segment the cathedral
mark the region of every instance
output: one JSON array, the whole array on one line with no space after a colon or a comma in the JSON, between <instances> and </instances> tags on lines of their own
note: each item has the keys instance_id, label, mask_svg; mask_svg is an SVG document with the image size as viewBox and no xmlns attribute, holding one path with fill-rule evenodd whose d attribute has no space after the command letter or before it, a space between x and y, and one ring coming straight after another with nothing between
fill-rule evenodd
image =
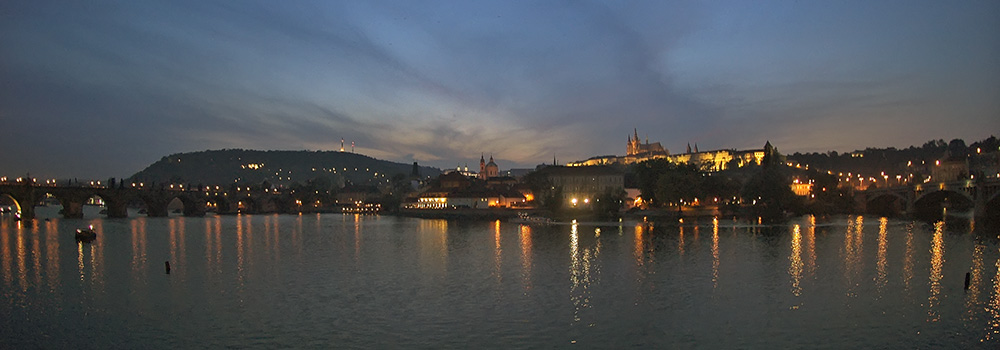
<instances>
[{"instance_id":1,"label":"cathedral","mask_svg":"<svg viewBox=\"0 0 1000 350\"><path fill-rule=\"evenodd\" d=\"M741 167L748 164L761 164L765 153L775 152L768 141L763 149L741 150L729 150L699 151L696 143L693 152L689 143L686 152L672 155L659 142L649 143L647 138L646 143L640 142L636 128L633 135L627 137L626 156L603 156L593 157L586 160L568 163L567 166L582 166L613 165L618 164L625 165L632 164L654 159L665 159L673 163L688 163L695 164L707 171L719 171L734 167Z\"/></svg>"},{"instance_id":2,"label":"cathedral","mask_svg":"<svg viewBox=\"0 0 1000 350\"><path fill-rule=\"evenodd\" d=\"M487 164L483 155L481 155L480 166L480 171L478 175L479 178L484 180L490 178L499 177L499 169L497 164L496 164L492 155Z\"/></svg>"},{"instance_id":3,"label":"cathedral","mask_svg":"<svg viewBox=\"0 0 1000 350\"><path fill-rule=\"evenodd\" d=\"M647 157L657 155L661 155L665 156L670 154L659 142L657 142L650 144L647 137L646 143L640 143L638 134L637 133L637 129L634 129L634 136L629 136L627 143L626 156L635 156L637 157L642 156Z\"/></svg>"}]
</instances>

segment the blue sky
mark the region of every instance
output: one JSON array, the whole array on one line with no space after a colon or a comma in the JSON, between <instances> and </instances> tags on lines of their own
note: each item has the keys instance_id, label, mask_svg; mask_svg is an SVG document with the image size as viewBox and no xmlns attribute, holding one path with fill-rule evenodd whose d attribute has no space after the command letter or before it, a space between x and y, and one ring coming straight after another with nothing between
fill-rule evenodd
<instances>
[{"instance_id":1,"label":"blue sky","mask_svg":"<svg viewBox=\"0 0 1000 350\"><path fill-rule=\"evenodd\" d=\"M502 168L528 167L557 158L562 162L624 152L626 138L634 130L676 153L697 142L700 149L758 148L768 139L784 153L917 145L934 138L980 140L1000 131L1000 1L639 1L635 2L541 1L466 2L462 1L267 1L61 2L12 0L0 4L0 175L55 177L127 177L167 154L220 148L338 150L341 138L356 142L358 151L378 158L447 168L476 162L481 153L495 155Z\"/></svg>"}]
</instances>

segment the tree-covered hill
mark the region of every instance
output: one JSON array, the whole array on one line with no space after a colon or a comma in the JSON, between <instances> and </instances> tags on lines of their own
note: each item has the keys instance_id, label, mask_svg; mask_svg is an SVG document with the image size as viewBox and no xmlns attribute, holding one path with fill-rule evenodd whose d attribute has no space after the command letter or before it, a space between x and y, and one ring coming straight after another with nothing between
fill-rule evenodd
<instances>
[{"instance_id":1,"label":"tree-covered hill","mask_svg":"<svg viewBox=\"0 0 1000 350\"><path fill-rule=\"evenodd\" d=\"M182 184L187 185L226 186L234 184L256 185L265 184L275 187L290 187L295 184L304 184L314 181L332 182L337 188L349 185L386 185L396 176L410 177L413 172L413 165L386 161L355 153L328 151L265 151L233 149L173 154L165 157L132 176L128 181L145 183L148 187L152 184ZM419 177L440 175L441 169L429 167L418 167Z\"/></svg>"},{"instance_id":2,"label":"tree-covered hill","mask_svg":"<svg viewBox=\"0 0 1000 350\"><path fill-rule=\"evenodd\" d=\"M918 147L914 146L898 149L894 147L884 148L868 148L848 153L839 153L835 151L824 153L795 153L787 156L788 161L798 164L807 165L818 170L859 174L866 176L880 176L883 172L887 174L902 174L906 176L912 173L921 173L925 175L931 173L928 169L938 161L968 159L970 169L974 170L989 166L989 162L994 160L1000 147L1000 140L992 136L984 140L967 145L964 140L956 139L947 142L943 140L931 140Z\"/></svg>"}]
</instances>

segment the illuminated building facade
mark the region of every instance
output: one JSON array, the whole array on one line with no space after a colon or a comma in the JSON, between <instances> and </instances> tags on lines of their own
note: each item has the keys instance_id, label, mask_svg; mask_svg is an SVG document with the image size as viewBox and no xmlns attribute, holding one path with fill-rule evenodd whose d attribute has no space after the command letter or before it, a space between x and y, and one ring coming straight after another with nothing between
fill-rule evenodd
<instances>
[{"instance_id":1,"label":"illuminated building facade","mask_svg":"<svg viewBox=\"0 0 1000 350\"><path fill-rule=\"evenodd\" d=\"M579 205L588 204L603 194L609 193L614 194L624 193L624 173L615 167L605 166L582 166L578 167L558 166L550 166L538 170L547 178L554 188L561 188L564 200L573 205Z\"/></svg>"},{"instance_id":2,"label":"illuminated building facade","mask_svg":"<svg viewBox=\"0 0 1000 350\"><path fill-rule=\"evenodd\" d=\"M690 148L684 153L671 155L660 143L639 142L637 132L627 139L626 156L603 156L593 157L586 160L567 163L569 167L612 165L628 165L654 159L665 159L673 163L687 163L696 164L706 171L719 171L735 167L739 167L750 164L760 164L767 152L773 152L773 148L768 141L763 149L743 150L718 150L699 152L696 147L693 153Z\"/></svg>"}]
</instances>

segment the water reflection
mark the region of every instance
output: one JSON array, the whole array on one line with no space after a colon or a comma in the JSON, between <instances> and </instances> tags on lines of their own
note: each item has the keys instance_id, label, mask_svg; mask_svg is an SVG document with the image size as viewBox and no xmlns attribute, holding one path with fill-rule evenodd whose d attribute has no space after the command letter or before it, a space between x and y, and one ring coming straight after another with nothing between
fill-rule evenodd
<instances>
[{"instance_id":1,"label":"water reflection","mask_svg":"<svg viewBox=\"0 0 1000 350\"><path fill-rule=\"evenodd\" d=\"M881 295L884 291L887 280L887 275L886 271L887 265L887 248L888 244L887 237L887 227L888 219L883 216L880 220L878 239L876 270L876 282L877 292Z\"/></svg>"},{"instance_id":2,"label":"water reflection","mask_svg":"<svg viewBox=\"0 0 1000 350\"><path fill-rule=\"evenodd\" d=\"M494 233L494 274L498 285L502 284L502 255L501 236L501 232L499 224L495 224L493 229Z\"/></svg>"},{"instance_id":3,"label":"water reflection","mask_svg":"<svg viewBox=\"0 0 1000 350\"><path fill-rule=\"evenodd\" d=\"M713 218L713 224L712 245L711 249L712 255L712 275L713 289L718 288L719 261L720 263L719 250L719 238L718 231L719 225L718 218Z\"/></svg>"},{"instance_id":4,"label":"water reflection","mask_svg":"<svg viewBox=\"0 0 1000 350\"><path fill-rule=\"evenodd\" d=\"M809 224L806 235L807 247L807 259L806 270L808 275L812 276L816 270L816 239L815 235L816 227L816 220L815 216L811 215L809 217Z\"/></svg>"},{"instance_id":5,"label":"water reflection","mask_svg":"<svg viewBox=\"0 0 1000 350\"><path fill-rule=\"evenodd\" d=\"M146 224L146 218L141 217L130 221L132 250L132 259L131 264L134 276L138 279L144 279L145 275L147 260L147 247Z\"/></svg>"},{"instance_id":6,"label":"water reflection","mask_svg":"<svg viewBox=\"0 0 1000 350\"><path fill-rule=\"evenodd\" d=\"M520 225L520 238L521 254L522 270L521 272L522 282L525 292L531 291L532 287L531 279L532 267L532 228L528 225Z\"/></svg>"},{"instance_id":7,"label":"water reflection","mask_svg":"<svg viewBox=\"0 0 1000 350\"><path fill-rule=\"evenodd\" d=\"M22 292L26 291L28 286L27 283L27 275L26 258L27 252L25 238L26 230L22 229L17 230L16 245L17 267L18 282Z\"/></svg>"},{"instance_id":8,"label":"water reflection","mask_svg":"<svg viewBox=\"0 0 1000 350\"><path fill-rule=\"evenodd\" d=\"M914 273L913 269L915 249L913 240L914 236L913 232L914 224L912 222L906 226L906 247L904 255L903 270L903 276L902 276L905 288L905 291L909 292L911 288L911 283Z\"/></svg>"},{"instance_id":9,"label":"water reflection","mask_svg":"<svg viewBox=\"0 0 1000 350\"><path fill-rule=\"evenodd\" d=\"M48 278L49 291L56 291L60 284L58 277L59 275L59 236L58 234L59 230L58 221L50 221L46 223L46 242L45 247L46 263L46 267L45 271ZM4 230L0 229L0 233L1 235Z\"/></svg>"},{"instance_id":10,"label":"water reflection","mask_svg":"<svg viewBox=\"0 0 1000 350\"><path fill-rule=\"evenodd\" d=\"M421 220L418 228L421 262L421 266L425 275L432 277L440 278L444 276L447 271L448 243L448 220ZM497 230L499 230L499 222L495 222L493 226Z\"/></svg>"},{"instance_id":11,"label":"water reflection","mask_svg":"<svg viewBox=\"0 0 1000 350\"><path fill-rule=\"evenodd\" d=\"M993 278L993 286L992 297L986 309L988 315L987 324L985 328L985 334L981 341L989 341L1000 338L1000 259L998 259L994 266L996 269L996 274Z\"/></svg>"},{"instance_id":12,"label":"water reflection","mask_svg":"<svg viewBox=\"0 0 1000 350\"><path fill-rule=\"evenodd\" d=\"M791 277L792 280L791 293L797 297L801 295L802 289L800 284L803 270L803 263L801 255L801 236L800 225L797 224L793 226L791 245L791 255L789 256L790 264L788 269L788 273Z\"/></svg>"},{"instance_id":13,"label":"water reflection","mask_svg":"<svg viewBox=\"0 0 1000 350\"><path fill-rule=\"evenodd\" d=\"M684 253L684 244L685 246L684 237L684 226L680 225L681 226L678 226L679 233L678 234L678 252L679 256L683 257Z\"/></svg>"},{"instance_id":14,"label":"water reflection","mask_svg":"<svg viewBox=\"0 0 1000 350\"><path fill-rule=\"evenodd\" d=\"M4 282L7 287L13 284L13 256L10 248L11 226L9 220L0 220L0 245L2 245L0 252L2 260L0 263L2 267Z\"/></svg>"},{"instance_id":15,"label":"water reflection","mask_svg":"<svg viewBox=\"0 0 1000 350\"><path fill-rule=\"evenodd\" d=\"M973 252L969 283L966 290L965 317L968 320L972 320L978 305L984 265L983 257L985 246L982 241L976 241Z\"/></svg>"},{"instance_id":16,"label":"water reflection","mask_svg":"<svg viewBox=\"0 0 1000 350\"><path fill-rule=\"evenodd\" d=\"M942 268L944 261L943 257L944 253L944 244L943 240L944 224L943 220L934 224L935 229L932 240L931 252L931 267L929 279L930 283L930 294L928 298L928 322L936 322L940 320L940 315L936 309L939 303L939 298L941 291L941 286L940 282L943 277Z\"/></svg>"},{"instance_id":17,"label":"water reflection","mask_svg":"<svg viewBox=\"0 0 1000 350\"><path fill-rule=\"evenodd\" d=\"M573 321L578 323L581 319L581 311L586 308L590 308L590 293L589 288L590 282L590 250L580 248L580 237L578 225L575 221L571 226L570 247L570 273L571 287L570 289L571 301L574 306Z\"/></svg>"},{"instance_id":18,"label":"water reflection","mask_svg":"<svg viewBox=\"0 0 1000 350\"><path fill-rule=\"evenodd\" d=\"M354 240L354 258L355 266L360 266L361 254L361 219L360 214L353 214Z\"/></svg>"},{"instance_id":19,"label":"water reflection","mask_svg":"<svg viewBox=\"0 0 1000 350\"><path fill-rule=\"evenodd\" d=\"M161 331L177 345L191 345L189 340L177 340L193 332L195 341L242 337L229 329L244 327L292 347L309 347L289 338L337 329L330 339L353 341L395 336L392 345L413 339L414 347L447 348L454 344L438 340L456 336L454 324L472 334L499 335L509 348L531 347L568 333L596 348L613 348L615 344L670 342L689 345L692 339L710 348L741 347L712 337L724 332L741 339L778 330L830 340L831 348L858 348L863 341L875 348L894 348L885 342L898 341L898 347L912 347L927 336L995 342L1000 334L1000 269L996 240L949 233L953 225L915 226L896 220L854 216L818 226L812 216L753 236L753 228L721 218L711 219L709 241L701 241L692 223L676 228L671 222L660 236L646 223L626 225L629 235L614 235L614 228L583 225L543 227L511 226L495 221L464 222L327 214L321 231L313 231L313 216L213 216L202 218L138 218L94 223L103 233L97 242L77 244L65 235L85 220L51 220L34 229L0 219L0 292L8 299L0 302L0 313L11 318L8 335L41 324L97 320L91 326L100 332L125 323L130 330L115 335L133 343ZM161 263L167 254L179 262L174 276L163 276ZM970 289L963 295L956 285L971 266ZM775 336L777 348L796 348L795 340ZM899 296L915 271L912 295ZM726 282L721 284L721 260L728 261ZM785 310L789 302L801 306L795 313L766 311ZM843 329L849 322L851 326L827 338L819 331ZM864 218L872 231L864 240ZM712 291L704 282L711 268ZM285 335L293 327L301 327L303 332ZM602 337L622 333L626 339ZM191 326L174 325L179 318ZM721 237L721 227L733 232ZM187 273L189 283L177 283ZM56 326L41 325L48 333Z\"/></svg>"},{"instance_id":20,"label":"water reflection","mask_svg":"<svg viewBox=\"0 0 1000 350\"><path fill-rule=\"evenodd\" d=\"M858 216L853 220L848 220L847 232L845 236L844 249L844 272L849 288L847 292L847 296L857 296L856 291L859 281L859 277L863 268L863 234L864 224L862 216Z\"/></svg>"}]
</instances>

